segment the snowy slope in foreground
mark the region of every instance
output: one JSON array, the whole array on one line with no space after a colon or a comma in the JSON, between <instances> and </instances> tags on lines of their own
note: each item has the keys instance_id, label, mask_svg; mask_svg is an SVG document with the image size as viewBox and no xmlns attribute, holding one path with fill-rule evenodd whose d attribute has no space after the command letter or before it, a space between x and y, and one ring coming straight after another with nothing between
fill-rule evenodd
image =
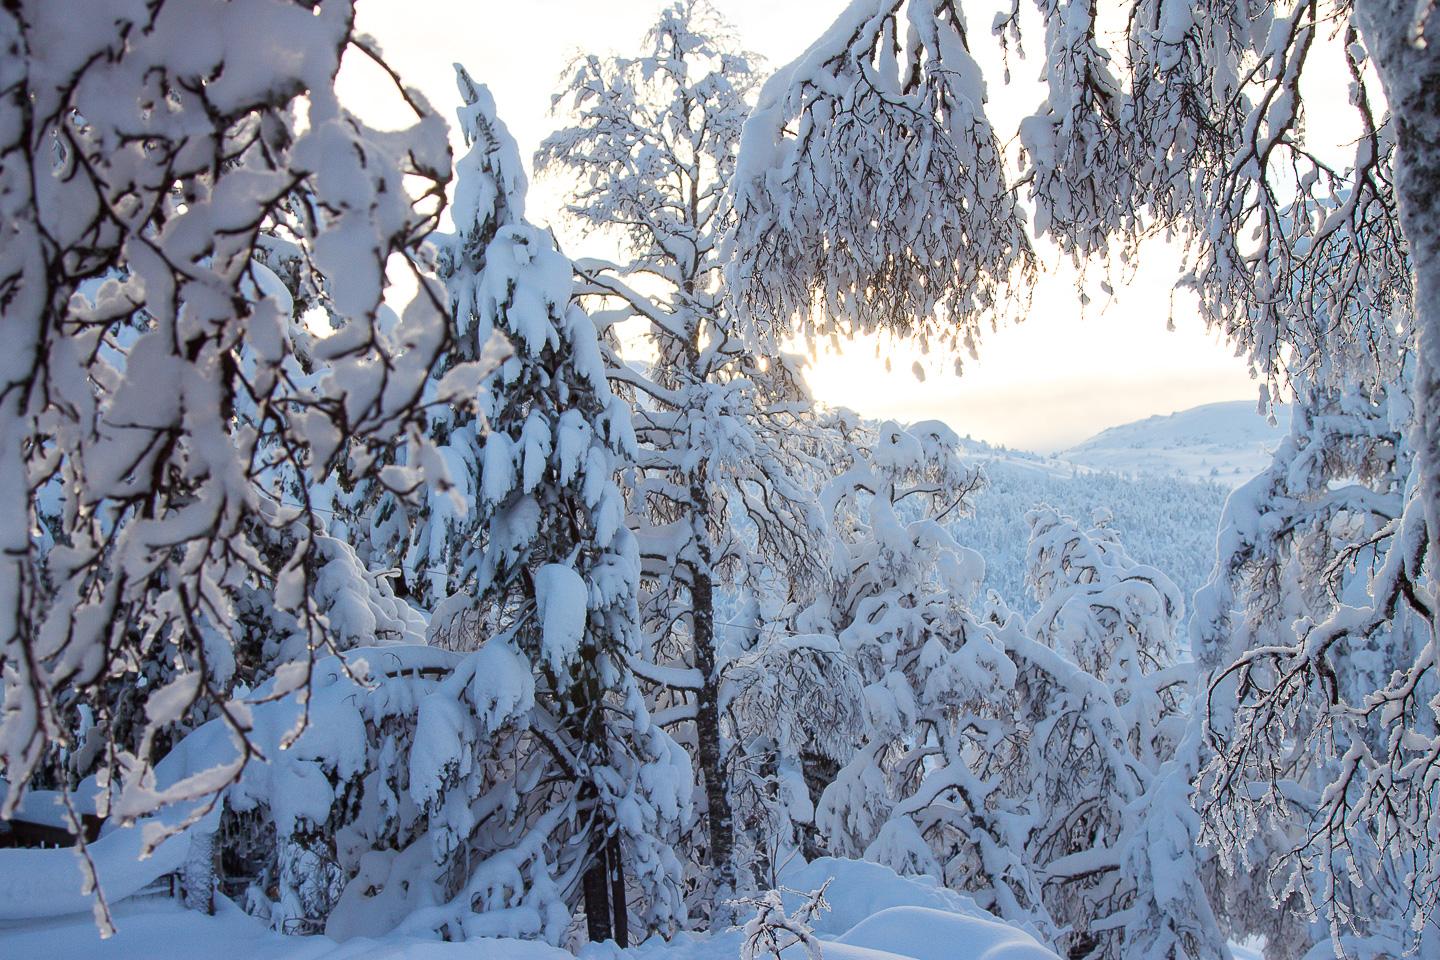
<instances>
[{"instance_id":1,"label":"snowy slope in foreground","mask_svg":"<svg viewBox=\"0 0 1440 960\"><path fill-rule=\"evenodd\" d=\"M1277 423L1273 426L1257 412L1254 401L1234 401L1204 405L1165 416L1155 416L1107 429L1075 446L1054 455L1054 459L1093 469L1132 475L1180 477L1195 480L1210 480L1234 488L1268 466L1271 452L1288 431L1290 412L1285 406L1276 411Z\"/></svg>"},{"instance_id":2,"label":"snowy slope in foreground","mask_svg":"<svg viewBox=\"0 0 1440 960\"><path fill-rule=\"evenodd\" d=\"M186 910L168 898L126 901L116 908L117 936L101 942L89 915L0 926L0 957L33 960L193 960L212 957L227 960L470 960L576 960L569 953L535 942L494 939L451 944L394 936L373 940L358 938L339 943L323 936L303 937L281 936L222 898L214 918ZM785 882L798 889L813 889L833 876L828 896L833 908L816 923L825 960L1059 960L1023 931L1000 922L965 898L923 879L901 878L885 867L857 861L823 859L786 874ZM734 960L739 955L740 933L729 931L710 936L683 935L668 943L658 939L626 951L591 945L580 951L584 960ZM804 960L802 951L786 950L785 960Z\"/></svg>"}]
</instances>

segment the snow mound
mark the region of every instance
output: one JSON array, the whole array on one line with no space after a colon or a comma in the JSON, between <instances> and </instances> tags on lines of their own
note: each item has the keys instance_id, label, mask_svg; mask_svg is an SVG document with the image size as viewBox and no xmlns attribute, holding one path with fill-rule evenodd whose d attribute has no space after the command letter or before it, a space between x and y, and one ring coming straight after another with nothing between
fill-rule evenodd
<instances>
[{"instance_id":1,"label":"snow mound","mask_svg":"<svg viewBox=\"0 0 1440 960\"><path fill-rule=\"evenodd\" d=\"M88 921L94 898L83 891L84 875L79 857L73 848L16 848L0 850L0 921L83 913ZM144 830L150 819L108 831L87 846L105 894L114 902L137 893L157 879L180 868L188 852L191 833L213 831L218 820L218 810L190 829L166 839L148 859L140 859ZM0 956L11 956L2 949ZM23 952L12 956L30 956Z\"/></svg>"},{"instance_id":2,"label":"snow mound","mask_svg":"<svg viewBox=\"0 0 1440 960\"><path fill-rule=\"evenodd\" d=\"M831 909L815 920L813 928L820 936L834 936L843 934L870 917L893 907L918 907L970 916L989 916L969 898L942 887L931 877L905 877L880 864L863 861L823 857L786 872L781 881L785 887L801 892L817 889L829 879L830 885L825 895ZM794 909L799 902L798 896L786 895L785 902L787 911Z\"/></svg>"},{"instance_id":3,"label":"snow mound","mask_svg":"<svg viewBox=\"0 0 1440 960\"><path fill-rule=\"evenodd\" d=\"M221 896L215 917L188 910L168 898L131 899L114 906L118 935L102 942L88 912L59 919L0 924L0 957L33 960L178 960L196 957L222 957L229 960L455 960L482 956L488 960L576 960L570 953L537 942L495 938L449 943L391 933L374 938L358 937L338 943L328 936L283 937ZM782 882L793 889L813 889L831 879L827 897L833 908L815 927L821 935L823 960L1058 960L1025 932L996 920L968 898L942 888L928 878L901 877L885 866L857 861L824 858L787 872ZM738 930L720 931L708 936L684 933L667 942L658 938L622 951L613 944L588 944L580 950L581 960L735 960L739 947ZM804 960L798 947L785 953L786 960Z\"/></svg>"},{"instance_id":4,"label":"snow mound","mask_svg":"<svg viewBox=\"0 0 1440 960\"><path fill-rule=\"evenodd\" d=\"M86 846L101 888L112 904L139 892L159 878L179 869L189 853L192 839L213 833L219 823L219 805L205 812L203 800L175 804L125 826L113 817L105 823L99 836ZM74 848L0 848L0 921L59 916L83 912L88 920L95 901L84 889L85 877L80 857ZM229 739L219 721L213 721L191 735L155 766L156 786L163 789L210 767L213 758L225 754L215 746ZM54 826L66 825L59 793L38 791L25 797L19 810L29 820ZM98 789L92 777L81 783L73 799L78 813L93 813ZM177 830L161 842L148 857L141 857L149 831ZM11 956L0 949L0 957Z\"/></svg>"},{"instance_id":5,"label":"snow mound","mask_svg":"<svg viewBox=\"0 0 1440 960\"><path fill-rule=\"evenodd\" d=\"M1056 955L1025 933L996 919L964 915L929 908L905 906L886 909L862 921L838 939L837 943L887 953L914 960L1056 960Z\"/></svg>"},{"instance_id":6,"label":"snow mound","mask_svg":"<svg viewBox=\"0 0 1440 960\"><path fill-rule=\"evenodd\" d=\"M813 862L785 872L782 885L796 891L811 891L830 881L825 897L831 908L814 922L813 929L824 941L822 952L827 960L1055 960L1057 956L1024 930L998 920L968 897L940 886L934 878L902 876L885 866L872 862L820 857ZM792 911L800 898L787 894L786 909Z\"/></svg>"}]
</instances>

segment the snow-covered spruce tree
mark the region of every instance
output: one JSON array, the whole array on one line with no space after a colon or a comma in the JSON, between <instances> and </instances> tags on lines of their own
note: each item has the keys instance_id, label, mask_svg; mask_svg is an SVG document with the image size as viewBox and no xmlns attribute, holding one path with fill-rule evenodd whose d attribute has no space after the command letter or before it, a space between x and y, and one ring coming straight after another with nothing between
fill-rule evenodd
<instances>
[{"instance_id":1,"label":"snow-covered spruce tree","mask_svg":"<svg viewBox=\"0 0 1440 960\"><path fill-rule=\"evenodd\" d=\"M1440 689L1433 667L1417 676L1407 667L1433 655L1433 600L1424 590L1424 521L1418 502L1407 496L1416 472L1415 454L1405 436L1411 413L1402 393L1351 391L1314 391L1294 412L1290 436L1277 449L1272 467L1233 494L1222 519L1217 566L1211 581L1198 595L1191 641L1197 656L1215 676L1209 692L1209 734L1215 758L1204 773L1212 804L1207 834L1223 849L1264 870L1241 870L1231 883L1230 913L1238 929L1264 934L1281 957L1329 953L1328 933L1353 957L1400 954L1433 908L1440 867L1430 833L1436 823L1433 776L1435 715Z\"/></svg>"},{"instance_id":2,"label":"snow-covered spruce tree","mask_svg":"<svg viewBox=\"0 0 1440 960\"><path fill-rule=\"evenodd\" d=\"M366 568L349 544L327 536L319 542L325 561L313 579L317 602L333 635L332 647L340 656L316 665L317 677L302 702L298 691L282 698L273 697L279 680L262 665L288 662L286 647L304 642L290 618L274 610L259 591L239 608L249 620L244 627L258 668L245 674L254 699L265 701L253 728L265 748L266 762L248 764L236 784L228 789L215 840L223 880L237 895L243 882L244 907L284 933L321 931L354 871L354 824L383 802L376 780L383 784L395 757L394 743L385 754L386 736L409 720L401 706L418 698L407 686L425 686L423 668L435 665L423 656L424 620L391 590L389 577ZM274 748L301 710L311 717L306 728L284 752ZM176 744L183 753L197 752L191 740ZM399 659L407 649L422 651L418 658ZM366 671L361 663L367 656L378 669ZM395 669L403 662L413 673Z\"/></svg>"},{"instance_id":3,"label":"snow-covered spruce tree","mask_svg":"<svg viewBox=\"0 0 1440 960\"><path fill-rule=\"evenodd\" d=\"M523 220L524 183L513 141L495 116L491 96L461 71L462 115L472 146L460 169L457 236L446 253L456 327L486 343L493 329L508 338L514 351L485 383L479 407L489 426L473 466L477 533L455 542L463 590L444 601L432 618L431 633L447 647L517 662L522 674L476 670L458 689L453 679L422 703L410 757L412 798L426 809L435 855L465 878L451 902L456 930L465 928L467 915L523 908L544 922L524 932L556 940L555 911L583 907L591 940L627 942L632 905L644 930L673 930L684 918L679 864L671 851L687 816L692 785L688 758L650 718L630 666L639 649L639 557L616 478L636 456L629 408L610 391L594 323L572 300L573 268L549 234ZM511 703L501 725L483 703ZM474 432L451 436L456 444L475 442Z\"/></svg>"},{"instance_id":4,"label":"snow-covered spruce tree","mask_svg":"<svg viewBox=\"0 0 1440 960\"><path fill-rule=\"evenodd\" d=\"M584 228L618 240L626 262L578 261L582 293L605 301L594 313L604 328L638 317L655 358L648 370L614 355L608 372L615 384L635 397L635 432L640 448L632 493L632 520L640 542L646 591L642 605L652 666L636 665L666 723L691 749L704 782L705 834L690 845L695 858L708 864L696 900L704 911L736 890L734 819L719 690L728 655L717 631L717 590L744 570L751 584L764 580L764 567L778 572L787 589L802 590L816 575L817 524L800 483L791 432L807 428L810 403L793 363L762 347L729 309L720 252L731 227L730 179L754 74L724 24L704 0L685 0L663 10L639 57L577 60L564 93L555 99L572 107L574 123L546 138L536 157L539 169L575 176L578 185L565 209Z\"/></svg>"},{"instance_id":5,"label":"snow-covered spruce tree","mask_svg":"<svg viewBox=\"0 0 1440 960\"><path fill-rule=\"evenodd\" d=\"M160 5L17 3L0 12L0 224L0 303L10 344L0 375L0 497L11 516L0 574L0 661L5 679L0 749L9 782L29 782L50 745L71 737L60 711L69 690L88 698L100 738L101 811L128 821L172 802L212 799L253 757L247 704L231 695L237 604L252 587L263 587L305 638L283 686L305 687L316 650L329 641L312 576L322 566L321 519L305 504L276 504L262 481L280 462L316 483L333 472L343 450L381 451L403 440L417 443L421 392L446 342L442 292L417 269L418 295L391 329L377 320L388 259L414 250L439 215L450 160L443 124L412 91L396 88L417 116L410 130L378 134L339 107L333 82L343 52L380 59L377 51L353 34L351 4L181 0ZM170 658L175 676L143 695L147 729L157 733L189 712L214 711L233 732L234 757L175 783L157 784L150 775L161 742L144 733L137 749L114 739L116 712L141 699L123 679L159 656ZM259 276L268 234L292 202L303 206L293 247L327 279L338 329L312 346L325 376L303 384L291 378L290 298ZM47 551L36 534L35 493L58 477L61 487ZM456 370L441 399L461 402L479 370ZM200 18L210 25L210 42L196 46L192 26ZM3 811L13 812L23 790L13 789Z\"/></svg>"},{"instance_id":6,"label":"snow-covered spruce tree","mask_svg":"<svg viewBox=\"0 0 1440 960\"><path fill-rule=\"evenodd\" d=\"M425 436L434 451L399 449L389 460L366 463L364 473L347 472L326 492L334 504L335 525L356 547L358 553L373 569L394 570L398 592L426 611L473 580L474 545L482 535L483 523L468 506L477 498L485 420L472 408L434 402L449 370L482 360L490 368L509 350L502 335L475 319L488 244L499 229L520 222L527 188L516 145L496 118L491 94L456 65L463 105L457 112L457 125L468 150L458 162L452 217L461 226L457 235L435 234L431 238L437 273L450 290L450 342L427 386ZM410 497L400 496L377 478L381 471L424 455L439 455L454 486L420 485Z\"/></svg>"},{"instance_id":7,"label":"snow-covered spruce tree","mask_svg":"<svg viewBox=\"0 0 1440 960\"><path fill-rule=\"evenodd\" d=\"M1440 21L1431 2L1360 0L1221 6L1130 0L1107 12L1091 0L1040 0L1046 101L1018 130L1025 157L1019 180L1004 182L959 4L949 0L856 0L808 51L766 84L746 130L738 167L734 279L749 310L785 325L822 303L859 326L932 330L933 306L943 304L941 321L963 339L977 329L996 285L1013 275L1024 254L1017 214L993 209L1026 186L1039 232L1081 262L1117 257L1133 269L1140 241L1155 230L1183 243L1188 263L1180 285L1193 292L1205 321L1231 338L1269 386L1290 384L1298 395L1348 389L1375 398L1397 373L1396 351L1414 352L1398 405L1409 410L1398 436L1416 457L1402 492L1406 518L1360 551L1403 552L1369 588L1366 624L1349 622L1348 603L1284 641L1289 703L1328 713L1342 640L1395 628L1394 590L1425 619L1426 642L1355 704L1405 703L1393 712L1396 733L1375 751L1344 725L1319 750L1337 765L1326 798L1348 796L1357 782L1381 782L1405 824L1426 824L1409 846L1398 829L1384 835L1390 852L1415 858L1416 928L1433 928L1437 823L1437 706L1422 694L1436 647L1433 608L1440 554L1440 149ZM1335 68L1350 74L1349 114L1326 101L1330 121L1349 124L1344 157L1310 135L1305 77ZM1229 784L1254 760L1284 764L1285 739L1228 741ZM1018 3L993 26L1002 43L1017 43L1026 17ZM1368 818L1343 817L1323 836L1360 843ZM1268 687L1224 683L1247 707L1263 702ZM1321 857L1314 864L1328 873L1344 858ZM1101 14L1113 12L1114 31L1102 30ZM1292 818L1298 836L1314 827Z\"/></svg>"}]
</instances>

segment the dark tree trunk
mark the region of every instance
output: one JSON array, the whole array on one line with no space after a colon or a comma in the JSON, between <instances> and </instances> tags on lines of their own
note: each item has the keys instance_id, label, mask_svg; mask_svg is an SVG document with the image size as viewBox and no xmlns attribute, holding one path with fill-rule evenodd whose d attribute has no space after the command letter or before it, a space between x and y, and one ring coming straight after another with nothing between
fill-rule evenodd
<instances>
[{"instance_id":1,"label":"dark tree trunk","mask_svg":"<svg viewBox=\"0 0 1440 960\"><path fill-rule=\"evenodd\" d=\"M621 855L619 836L611 836L607 850L610 871L611 893L611 902L613 913L613 929L614 939L621 948L628 947L628 915L624 865Z\"/></svg>"},{"instance_id":2,"label":"dark tree trunk","mask_svg":"<svg viewBox=\"0 0 1440 960\"><path fill-rule=\"evenodd\" d=\"M591 862L584 872L582 882L589 941L599 943L612 939L613 933L611 914L609 872L605 842L603 837L592 844Z\"/></svg>"},{"instance_id":3,"label":"dark tree trunk","mask_svg":"<svg viewBox=\"0 0 1440 960\"><path fill-rule=\"evenodd\" d=\"M836 760L814 752L806 751L801 756L802 774L812 806L817 811L824 791L835 779L841 766ZM802 853L807 860L812 860L829 854L823 844L818 830L813 822L804 826L801 832Z\"/></svg>"},{"instance_id":4,"label":"dark tree trunk","mask_svg":"<svg viewBox=\"0 0 1440 960\"><path fill-rule=\"evenodd\" d=\"M591 818L588 845L589 861L581 879L589 941L598 943L613 939L610 869L607 855L609 828L607 811L601 807L597 788L592 780L587 780L580 788L578 796L580 814ZM592 764L605 762L607 750L603 716L603 697L597 668L598 654L593 646L588 646L585 652L581 675L569 693L580 751Z\"/></svg>"},{"instance_id":5,"label":"dark tree trunk","mask_svg":"<svg viewBox=\"0 0 1440 960\"><path fill-rule=\"evenodd\" d=\"M733 855L734 827L725 771L718 710L719 678L716 674L715 653L713 585L708 565L710 561L708 543L702 540L699 551L700 562L693 571L691 588L695 665L704 679L697 696L696 724L699 768L704 779L711 864L717 892L722 895L735 890ZM692 497L704 504L703 484L699 490L692 488Z\"/></svg>"}]
</instances>

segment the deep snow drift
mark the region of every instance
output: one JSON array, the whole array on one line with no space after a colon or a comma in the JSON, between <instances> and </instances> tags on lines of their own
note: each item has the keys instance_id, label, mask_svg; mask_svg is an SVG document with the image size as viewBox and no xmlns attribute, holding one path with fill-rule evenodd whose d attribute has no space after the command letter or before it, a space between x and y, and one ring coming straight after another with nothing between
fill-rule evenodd
<instances>
[{"instance_id":1,"label":"deep snow drift","mask_svg":"<svg viewBox=\"0 0 1440 960\"><path fill-rule=\"evenodd\" d=\"M0 925L0 957L33 960L161 960L198 957L243 960L457 960L481 956L491 960L574 960L567 952L537 942L497 939L449 943L398 936L377 939L357 938L341 943L322 936L281 936L222 897L214 917L186 910L168 898L140 898L123 901L114 911L119 934L102 942L88 914ZM786 886L808 891L833 878L826 897L832 908L814 924L826 960L1057 960L1025 932L998 921L964 897L924 879L905 878L873 863L823 858L785 875ZM739 950L740 932L726 930L704 937L685 934L669 942L656 939L623 952L612 945L588 945L581 950L581 960L734 960ZM785 960L801 960L800 950L785 952ZM69 856L67 851L46 851L57 856Z\"/></svg>"}]
</instances>

